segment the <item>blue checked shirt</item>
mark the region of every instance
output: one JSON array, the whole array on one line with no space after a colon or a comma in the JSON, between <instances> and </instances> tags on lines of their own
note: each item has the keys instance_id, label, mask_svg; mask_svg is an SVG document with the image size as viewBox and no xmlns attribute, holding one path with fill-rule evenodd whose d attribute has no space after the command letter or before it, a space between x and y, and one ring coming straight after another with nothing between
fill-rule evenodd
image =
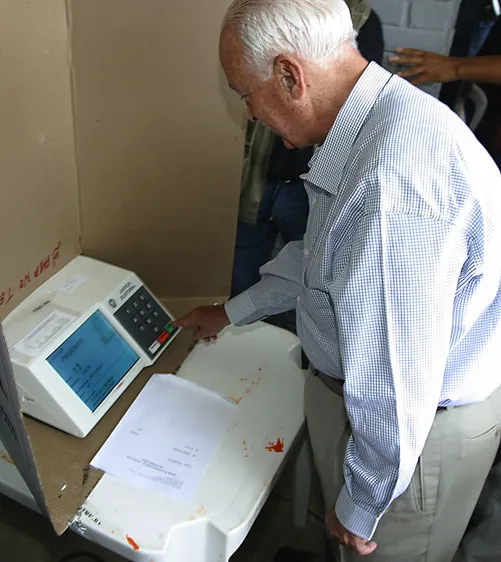
<instances>
[{"instance_id":1,"label":"blue checked shirt","mask_svg":"<svg viewBox=\"0 0 501 562\"><path fill-rule=\"evenodd\" d=\"M338 518L350 532L370 540L386 508L408 487L439 406L461 405L486 399L501 383L501 179L498 169L471 132L446 106L371 62L344 105L322 147L316 151L304 180L310 203L310 216L304 241L290 243L261 270L262 281L225 304L228 315L233 324L244 324L296 307L298 331L304 350L315 368L333 377L345 379L344 396L352 431L345 457L345 484L335 505Z\"/></svg>"}]
</instances>

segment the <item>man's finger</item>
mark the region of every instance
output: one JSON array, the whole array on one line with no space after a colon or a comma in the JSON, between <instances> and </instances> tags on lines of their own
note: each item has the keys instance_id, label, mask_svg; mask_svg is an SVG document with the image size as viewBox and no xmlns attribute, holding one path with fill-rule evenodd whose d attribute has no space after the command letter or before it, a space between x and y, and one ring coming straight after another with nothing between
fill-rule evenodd
<instances>
[{"instance_id":1,"label":"man's finger","mask_svg":"<svg viewBox=\"0 0 501 562\"><path fill-rule=\"evenodd\" d=\"M197 327L194 331L193 336L195 340L204 340L210 335L208 334L207 334L205 329L200 327Z\"/></svg>"},{"instance_id":2,"label":"man's finger","mask_svg":"<svg viewBox=\"0 0 501 562\"><path fill-rule=\"evenodd\" d=\"M422 66L415 66L411 68L408 68L398 73L399 76L404 77L417 76L424 73L426 69Z\"/></svg>"},{"instance_id":3,"label":"man's finger","mask_svg":"<svg viewBox=\"0 0 501 562\"><path fill-rule=\"evenodd\" d=\"M404 55L406 56L393 56L389 57L389 61L393 63L402 64L419 64L423 62L423 61L422 57Z\"/></svg>"},{"instance_id":4,"label":"man's finger","mask_svg":"<svg viewBox=\"0 0 501 562\"><path fill-rule=\"evenodd\" d=\"M419 75L409 80L411 84L415 85L419 85L427 83L429 83L429 80L427 80L424 74L423 75Z\"/></svg>"},{"instance_id":5,"label":"man's finger","mask_svg":"<svg viewBox=\"0 0 501 562\"><path fill-rule=\"evenodd\" d=\"M359 555L363 556L368 555L375 551L378 545L374 542L368 542L364 543L363 541L357 541L357 543L355 546L355 550Z\"/></svg>"},{"instance_id":6,"label":"man's finger","mask_svg":"<svg viewBox=\"0 0 501 562\"><path fill-rule=\"evenodd\" d=\"M208 342L210 342L213 337L215 337L214 334L214 330L210 330L205 327L203 327L197 326L197 328L194 332L194 338L197 340L202 340L202 339Z\"/></svg>"},{"instance_id":7,"label":"man's finger","mask_svg":"<svg viewBox=\"0 0 501 562\"><path fill-rule=\"evenodd\" d=\"M397 53L407 55L411 55L422 56L428 52L426 51L425 51L417 49L409 48L399 46L395 49Z\"/></svg>"},{"instance_id":8,"label":"man's finger","mask_svg":"<svg viewBox=\"0 0 501 562\"><path fill-rule=\"evenodd\" d=\"M373 541L367 541L348 532L342 532L339 538L339 541L341 544L357 553L358 555L363 556L370 554L375 551L377 547L377 543Z\"/></svg>"},{"instance_id":9,"label":"man's finger","mask_svg":"<svg viewBox=\"0 0 501 562\"><path fill-rule=\"evenodd\" d=\"M171 324L175 327L193 327L197 325L194 321L193 315L191 313L187 315L176 320L171 322Z\"/></svg>"}]
</instances>

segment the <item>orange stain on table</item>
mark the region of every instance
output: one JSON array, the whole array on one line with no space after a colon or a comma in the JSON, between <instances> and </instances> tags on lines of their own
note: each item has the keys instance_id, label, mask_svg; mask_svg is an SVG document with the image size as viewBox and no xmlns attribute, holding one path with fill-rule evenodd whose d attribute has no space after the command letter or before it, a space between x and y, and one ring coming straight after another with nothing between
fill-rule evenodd
<instances>
[{"instance_id":1,"label":"orange stain on table","mask_svg":"<svg viewBox=\"0 0 501 562\"><path fill-rule=\"evenodd\" d=\"M207 510L203 503L199 509L195 511L195 515L199 516L203 516L203 515L207 514Z\"/></svg>"},{"instance_id":2,"label":"orange stain on table","mask_svg":"<svg viewBox=\"0 0 501 562\"><path fill-rule=\"evenodd\" d=\"M136 551L137 551L141 548L139 546L132 538L127 535L126 536L127 541L132 548Z\"/></svg>"},{"instance_id":3,"label":"orange stain on table","mask_svg":"<svg viewBox=\"0 0 501 562\"><path fill-rule=\"evenodd\" d=\"M10 457L8 455L4 454L2 455L2 459L9 463L10 464L14 465L14 463Z\"/></svg>"},{"instance_id":4,"label":"orange stain on table","mask_svg":"<svg viewBox=\"0 0 501 562\"><path fill-rule=\"evenodd\" d=\"M237 405L248 395L252 392L252 390L260 384L261 377L258 377L257 380L253 381L249 387L245 390L241 397L238 398L233 395L229 396L227 396L227 399L237 404ZM243 380L245 379L240 379Z\"/></svg>"},{"instance_id":5,"label":"orange stain on table","mask_svg":"<svg viewBox=\"0 0 501 562\"><path fill-rule=\"evenodd\" d=\"M274 443L270 441L268 442L268 446L265 447L266 450L272 452L280 453L284 452L284 441L279 438L278 438L276 442L277 443Z\"/></svg>"}]
</instances>

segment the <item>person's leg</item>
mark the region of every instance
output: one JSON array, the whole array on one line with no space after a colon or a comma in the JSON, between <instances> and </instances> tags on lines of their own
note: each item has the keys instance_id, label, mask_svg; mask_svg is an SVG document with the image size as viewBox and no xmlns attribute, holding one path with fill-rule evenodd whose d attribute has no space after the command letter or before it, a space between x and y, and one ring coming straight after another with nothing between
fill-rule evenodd
<instances>
[{"instance_id":1,"label":"person's leg","mask_svg":"<svg viewBox=\"0 0 501 562\"><path fill-rule=\"evenodd\" d=\"M271 214L276 231L280 234L285 244L292 241L301 240L304 236L309 210L308 199L302 179L297 179L278 183L273 200ZM266 321L297 334L296 323L296 311L292 310L280 314L269 317Z\"/></svg>"},{"instance_id":2,"label":"person's leg","mask_svg":"<svg viewBox=\"0 0 501 562\"><path fill-rule=\"evenodd\" d=\"M378 526L374 538L378 545L376 552L367 558L372 562L396 562L402 560L410 562L450 562L453 558L470 518L495 455L499 440L499 427L501 412L501 391L499 390L482 403L447 410L437 414L409 487L402 495L394 501ZM359 560L359 557L347 557L346 560Z\"/></svg>"},{"instance_id":3,"label":"person's leg","mask_svg":"<svg viewBox=\"0 0 501 562\"><path fill-rule=\"evenodd\" d=\"M438 412L409 488L392 503L380 522L373 539L379 545L374 553L365 557L358 556L353 552L334 544L334 552L340 552L341 562L363 561L375 562L451 562L465 530L499 445L499 425L501 417L501 388L483 403ZM306 412L316 466L321 480L326 509L333 507L343 484L342 469L346 444L350 429L345 423L344 405L342 400L324 386L320 380L308 381L305 393Z\"/></svg>"},{"instance_id":4,"label":"person's leg","mask_svg":"<svg viewBox=\"0 0 501 562\"><path fill-rule=\"evenodd\" d=\"M305 233L309 211L308 197L304 188L303 180L299 178L287 182L281 183L277 190L273 204L272 211L272 216L276 224L277 230L281 235L285 243L303 239Z\"/></svg>"},{"instance_id":5,"label":"person's leg","mask_svg":"<svg viewBox=\"0 0 501 562\"><path fill-rule=\"evenodd\" d=\"M257 222L253 225L238 221L237 228L231 290L231 297L238 295L256 283L260 280L259 270L270 258L277 234L275 225L271 218L271 212L276 184L266 184L258 213Z\"/></svg>"},{"instance_id":6,"label":"person's leg","mask_svg":"<svg viewBox=\"0 0 501 562\"><path fill-rule=\"evenodd\" d=\"M498 449L497 457L485 483L465 536L455 557L453 562L500 562L501 556L501 449Z\"/></svg>"},{"instance_id":7,"label":"person's leg","mask_svg":"<svg viewBox=\"0 0 501 562\"><path fill-rule=\"evenodd\" d=\"M344 483L343 462L346 449L351 430L344 406L344 400L325 386L319 378L310 373L305 384L304 403L307 426L313 453L314 463L320 479L326 512L332 508ZM340 546L335 544L329 544L326 554L326 559L330 562L329 553L334 556L336 561L340 559Z\"/></svg>"},{"instance_id":8,"label":"person's leg","mask_svg":"<svg viewBox=\"0 0 501 562\"><path fill-rule=\"evenodd\" d=\"M383 60L384 46L383 32L381 22L375 11L372 9L370 16L360 30L357 39L358 46L361 53L368 61L374 61L381 65Z\"/></svg>"},{"instance_id":9,"label":"person's leg","mask_svg":"<svg viewBox=\"0 0 501 562\"><path fill-rule=\"evenodd\" d=\"M272 224L267 221L263 222L258 221L255 225L248 224L238 220L237 229L237 235L235 248L231 290L231 297L238 295L256 283L260 280L259 270L262 265L268 261L273 244L275 230Z\"/></svg>"},{"instance_id":10,"label":"person's leg","mask_svg":"<svg viewBox=\"0 0 501 562\"><path fill-rule=\"evenodd\" d=\"M449 471L454 474L454 479L449 482L445 479L440 481L435 519L430 540L430 562L452 559L455 550L453 546L456 537L463 535L498 451L501 431L501 387L482 403L447 411L449 428L442 445L448 455L442 464L442 469L446 475ZM451 431L457 431L456 428L461 428L462 440L460 451L455 451L449 444L448 438Z\"/></svg>"}]
</instances>

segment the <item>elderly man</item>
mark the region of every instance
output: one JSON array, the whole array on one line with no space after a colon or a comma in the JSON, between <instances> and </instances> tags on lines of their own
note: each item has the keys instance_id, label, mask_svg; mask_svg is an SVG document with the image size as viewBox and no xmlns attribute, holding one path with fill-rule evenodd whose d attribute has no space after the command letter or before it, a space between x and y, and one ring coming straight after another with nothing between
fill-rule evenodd
<instances>
[{"instance_id":1,"label":"elderly man","mask_svg":"<svg viewBox=\"0 0 501 562\"><path fill-rule=\"evenodd\" d=\"M225 16L220 41L220 58L230 86L245 101L249 118L261 120L282 137L287 148L319 144L304 180L311 209L304 241L290 243L261 270L261 281L223 306L199 308L177 322L178 326L193 327L197 338L214 338L227 324L248 324L271 314L296 308L298 333L312 367L305 389L305 408L315 461L322 482L329 535L338 541L341 560L357 560L363 555L380 562L449 562L454 556L498 447L501 424L501 177L495 164L467 127L444 105L373 63L368 63L357 50L349 11L342 0L235 0Z\"/></svg>"},{"instance_id":2,"label":"elderly man","mask_svg":"<svg viewBox=\"0 0 501 562\"><path fill-rule=\"evenodd\" d=\"M489 105L484 124L477 135L501 169L501 37L501 20L497 20L486 43L487 56L453 57L413 49L397 48L398 56L392 57L393 62L407 65L410 67L400 72L400 76L408 76L413 83L434 82L449 82L459 80L488 84ZM466 533L453 562L499 562L501 558L501 448L484 486Z\"/></svg>"},{"instance_id":3,"label":"elderly man","mask_svg":"<svg viewBox=\"0 0 501 562\"><path fill-rule=\"evenodd\" d=\"M302 239L305 233L308 214L308 200L300 175L308 171L308 165L313 153L313 147L291 150L285 148L280 138L264 124L258 121L249 121L247 126L236 240L231 291L231 296L236 296L260 280L259 268L271 259L278 234L284 243ZM354 28L358 31L357 40L358 49L367 60L382 63L384 49L382 27L378 16L365 0L345 0L351 14ZM294 310L281 316L279 323L295 331Z\"/></svg>"}]
</instances>

